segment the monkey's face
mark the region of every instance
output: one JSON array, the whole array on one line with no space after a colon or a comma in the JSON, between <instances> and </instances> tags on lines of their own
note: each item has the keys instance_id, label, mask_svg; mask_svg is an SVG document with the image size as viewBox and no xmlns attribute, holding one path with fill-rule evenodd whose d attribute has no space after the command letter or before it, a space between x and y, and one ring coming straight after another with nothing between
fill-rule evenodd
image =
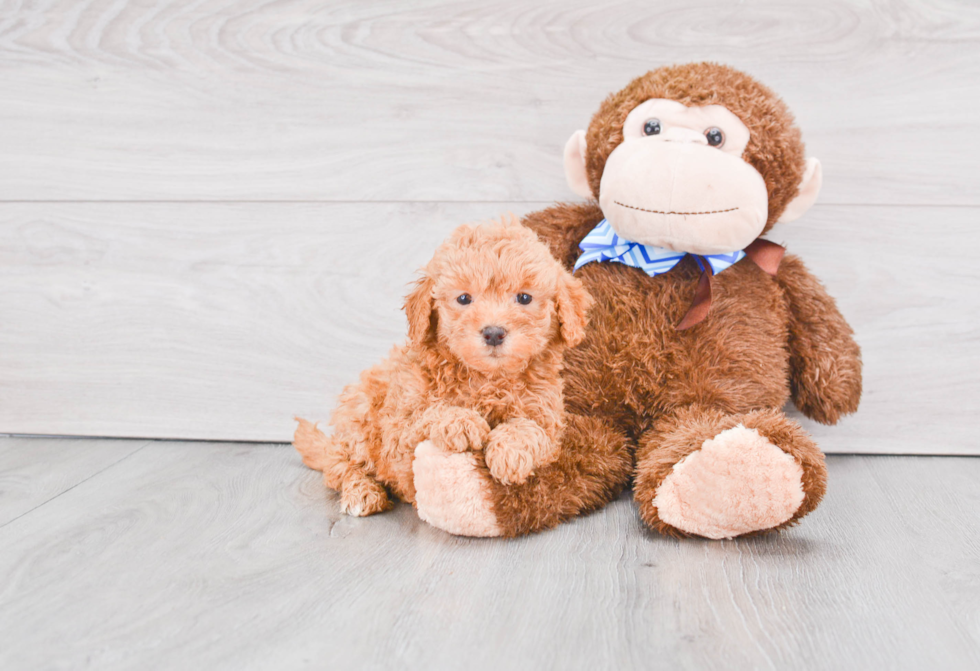
<instances>
[{"instance_id":1,"label":"monkey's face","mask_svg":"<svg viewBox=\"0 0 980 671\"><path fill-rule=\"evenodd\" d=\"M719 64L697 63L661 67L637 78L603 102L588 129L575 132L565 146L565 173L572 190L584 198L597 198L605 218L620 236L632 241L695 254L729 253L743 249L776 222L792 221L804 214L817 198L822 180L819 160L804 157L804 146L787 107L774 93L744 73Z\"/></svg>"},{"instance_id":2,"label":"monkey's face","mask_svg":"<svg viewBox=\"0 0 980 671\"><path fill-rule=\"evenodd\" d=\"M606 219L619 235L631 241L697 254L727 253L744 248L762 233L768 214L768 194L763 177L741 157L749 141L749 130L735 115L720 105L689 107L673 100L655 99L643 102L629 113L623 127L623 142L613 150L607 159L600 186L599 202Z\"/></svg>"}]
</instances>

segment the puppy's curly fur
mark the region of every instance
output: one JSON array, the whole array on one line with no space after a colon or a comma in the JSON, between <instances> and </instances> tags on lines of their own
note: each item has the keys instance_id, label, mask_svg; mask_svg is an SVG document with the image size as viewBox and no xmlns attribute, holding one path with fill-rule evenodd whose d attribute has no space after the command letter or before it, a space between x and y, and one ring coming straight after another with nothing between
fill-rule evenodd
<instances>
[{"instance_id":1,"label":"puppy's curly fur","mask_svg":"<svg viewBox=\"0 0 980 671\"><path fill-rule=\"evenodd\" d=\"M404 305L409 325L409 342L393 349L387 360L361 374L360 382L344 389L332 418L333 434L328 438L309 422L300 419L293 443L309 467L323 471L326 486L340 492L343 511L362 517L391 507L390 494L410 503L415 500L412 464L416 446L427 439L448 452L481 451L490 474L503 485L524 483L535 469L555 461L565 426L561 372L564 350L583 340L591 297L530 230L510 216L499 222L461 226L438 248Z\"/></svg>"}]
</instances>

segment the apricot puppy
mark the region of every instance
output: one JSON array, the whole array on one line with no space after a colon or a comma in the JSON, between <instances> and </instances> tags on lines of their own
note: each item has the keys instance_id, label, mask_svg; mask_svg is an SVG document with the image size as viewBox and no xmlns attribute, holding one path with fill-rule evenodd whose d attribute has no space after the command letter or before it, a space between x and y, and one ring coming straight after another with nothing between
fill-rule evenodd
<instances>
[{"instance_id":1,"label":"apricot puppy","mask_svg":"<svg viewBox=\"0 0 980 671\"><path fill-rule=\"evenodd\" d=\"M565 424L561 371L564 350L582 341L591 297L530 230L510 216L499 222L461 226L437 249L405 303L409 338L407 344L395 347L386 360L362 373L359 382L344 389L330 423L335 431L329 437L301 418L293 442L308 467L323 471L326 486L340 492L342 509L350 515L366 516L391 507L390 495L415 503L412 463L416 447L426 439L448 452L481 451L492 477L504 484L520 484L556 458Z\"/></svg>"}]
</instances>

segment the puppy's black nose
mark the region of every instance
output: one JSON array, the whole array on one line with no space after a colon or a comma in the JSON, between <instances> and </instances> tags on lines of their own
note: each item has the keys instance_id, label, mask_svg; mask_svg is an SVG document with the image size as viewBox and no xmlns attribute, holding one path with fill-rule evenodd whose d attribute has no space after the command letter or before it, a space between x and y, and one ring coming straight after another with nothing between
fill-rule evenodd
<instances>
[{"instance_id":1,"label":"puppy's black nose","mask_svg":"<svg viewBox=\"0 0 980 671\"><path fill-rule=\"evenodd\" d=\"M497 326L486 326L481 332L487 345L494 347L499 346L504 340L507 332L504 328Z\"/></svg>"}]
</instances>

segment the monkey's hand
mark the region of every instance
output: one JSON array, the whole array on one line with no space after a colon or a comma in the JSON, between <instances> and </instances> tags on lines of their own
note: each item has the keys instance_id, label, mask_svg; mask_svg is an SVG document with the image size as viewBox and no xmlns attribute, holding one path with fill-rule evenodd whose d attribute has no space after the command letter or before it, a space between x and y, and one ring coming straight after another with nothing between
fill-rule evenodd
<instances>
[{"instance_id":1,"label":"monkey's hand","mask_svg":"<svg viewBox=\"0 0 980 671\"><path fill-rule=\"evenodd\" d=\"M428 432L428 436L436 446L450 452L462 452L468 450L482 450L491 432L489 424L480 414L470 409L445 405L435 405L426 410L423 416L423 423Z\"/></svg>"},{"instance_id":2,"label":"monkey's hand","mask_svg":"<svg viewBox=\"0 0 980 671\"><path fill-rule=\"evenodd\" d=\"M504 485L520 484L526 481L536 468L549 464L556 459L559 445L552 440L541 426L532 420L524 418L512 418L495 427L491 432L485 450L485 458L492 477Z\"/></svg>"},{"instance_id":3,"label":"monkey's hand","mask_svg":"<svg viewBox=\"0 0 980 671\"><path fill-rule=\"evenodd\" d=\"M791 393L795 404L807 417L825 424L835 424L841 416L857 411L862 391L862 367L859 347L853 337L853 331L838 310L835 303L818 280L810 274L798 257L787 255L781 264L776 278L788 299L790 315L789 330Z\"/></svg>"}]
</instances>

